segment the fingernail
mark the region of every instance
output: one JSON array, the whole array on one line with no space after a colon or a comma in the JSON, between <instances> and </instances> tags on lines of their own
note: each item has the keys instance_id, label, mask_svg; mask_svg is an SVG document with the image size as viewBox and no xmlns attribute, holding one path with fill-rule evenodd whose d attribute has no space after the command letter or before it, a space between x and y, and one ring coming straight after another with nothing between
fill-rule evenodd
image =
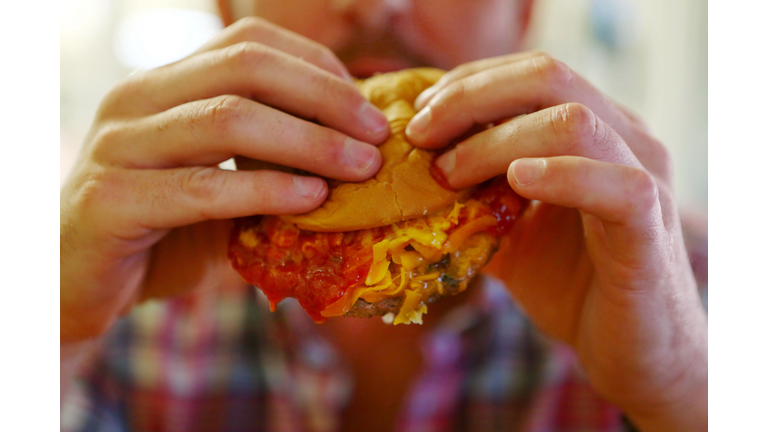
<instances>
[{"instance_id":1,"label":"fingernail","mask_svg":"<svg viewBox=\"0 0 768 432\"><path fill-rule=\"evenodd\" d=\"M366 172L376 163L380 156L380 154L377 148L371 145L350 138L346 138L345 147L344 151L349 165L358 168L361 172Z\"/></svg>"},{"instance_id":2,"label":"fingernail","mask_svg":"<svg viewBox=\"0 0 768 432\"><path fill-rule=\"evenodd\" d=\"M540 179L544 174L546 167L546 161L543 159L518 159L512 163L511 172L515 182L519 185L522 186L530 185Z\"/></svg>"},{"instance_id":3,"label":"fingernail","mask_svg":"<svg viewBox=\"0 0 768 432\"><path fill-rule=\"evenodd\" d=\"M419 137L425 134L427 130L432 117L431 108L427 107L417 113L410 121L406 128L406 134L410 137Z\"/></svg>"},{"instance_id":4,"label":"fingernail","mask_svg":"<svg viewBox=\"0 0 768 432\"><path fill-rule=\"evenodd\" d=\"M414 108L417 110L421 110L427 102L437 91L437 87L433 85L422 92L416 99L414 103Z\"/></svg>"},{"instance_id":5,"label":"fingernail","mask_svg":"<svg viewBox=\"0 0 768 432\"><path fill-rule=\"evenodd\" d=\"M360 110L359 119L365 128L367 135L374 137L379 137L385 133L389 134L389 123L385 116L374 106L367 101Z\"/></svg>"},{"instance_id":6,"label":"fingernail","mask_svg":"<svg viewBox=\"0 0 768 432\"><path fill-rule=\"evenodd\" d=\"M450 177L451 174L455 168L456 160L456 150L451 150L440 156L435 162L438 168L442 171L446 178Z\"/></svg>"},{"instance_id":7,"label":"fingernail","mask_svg":"<svg viewBox=\"0 0 768 432\"><path fill-rule=\"evenodd\" d=\"M314 199L318 197L322 194L324 187L324 183L322 179L316 177L294 176L294 184L298 193L305 198Z\"/></svg>"},{"instance_id":8,"label":"fingernail","mask_svg":"<svg viewBox=\"0 0 768 432\"><path fill-rule=\"evenodd\" d=\"M354 84L355 82L355 80L353 76L349 73L345 67L343 67L342 70L342 77L349 82Z\"/></svg>"}]
</instances>

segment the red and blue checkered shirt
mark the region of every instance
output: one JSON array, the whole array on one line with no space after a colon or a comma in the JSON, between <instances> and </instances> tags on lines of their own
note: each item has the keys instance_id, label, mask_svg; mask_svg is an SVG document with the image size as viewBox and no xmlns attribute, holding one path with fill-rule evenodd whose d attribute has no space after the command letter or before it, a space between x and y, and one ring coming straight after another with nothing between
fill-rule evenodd
<instances>
[{"instance_id":1,"label":"red and blue checkered shirt","mask_svg":"<svg viewBox=\"0 0 768 432\"><path fill-rule=\"evenodd\" d=\"M165 432L334 431L340 427L341 415L352 394L354 383L345 361L329 342L321 337L312 322L295 303L284 301L275 313L270 313L262 295L249 288L204 294L196 298L145 303L116 325L87 369L80 375L62 406L62 431L161 431ZM534 329L499 282L487 278L476 290L471 301L448 314L423 342L423 368L400 406L396 431L517 431L536 432L619 431L629 429L618 410L597 396L588 383L570 349L543 336ZM706 284L706 242L685 239L695 245L691 260L700 283Z\"/></svg>"}]
</instances>

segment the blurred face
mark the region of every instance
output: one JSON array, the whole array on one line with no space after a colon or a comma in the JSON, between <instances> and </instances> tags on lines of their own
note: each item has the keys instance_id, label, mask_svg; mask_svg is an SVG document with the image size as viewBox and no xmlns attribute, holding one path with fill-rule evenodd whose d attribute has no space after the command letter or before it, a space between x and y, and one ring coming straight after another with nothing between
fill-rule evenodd
<instances>
[{"instance_id":1,"label":"blurred face","mask_svg":"<svg viewBox=\"0 0 768 432\"><path fill-rule=\"evenodd\" d=\"M472 60L504 54L518 50L528 21L531 0L233 0L234 19L250 14L262 17L274 23L315 40L332 49L347 65L353 75L364 77L374 73L418 66L432 66L449 69Z\"/></svg>"}]
</instances>

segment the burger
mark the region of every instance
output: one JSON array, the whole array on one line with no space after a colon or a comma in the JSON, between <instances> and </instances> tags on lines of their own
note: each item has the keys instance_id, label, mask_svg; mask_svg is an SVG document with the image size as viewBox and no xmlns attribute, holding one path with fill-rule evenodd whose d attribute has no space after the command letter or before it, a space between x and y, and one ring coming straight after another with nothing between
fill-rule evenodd
<instances>
[{"instance_id":1,"label":"burger","mask_svg":"<svg viewBox=\"0 0 768 432\"><path fill-rule=\"evenodd\" d=\"M359 317L382 316L386 322L396 324L421 323L429 305L444 297L463 292L498 247L500 238L511 228L529 203L511 189L502 176L471 188L453 191L433 161L439 154L412 146L405 137L405 126L415 114L413 103L417 96L444 73L438 69L420 68L378 75L358 82L360 92L384 113L390 123L391 135L379 148L382 155L382 167L372 179L358 183L329 180L329 196L321 207L301 215L257 216L235 219L231 233L228 254L233 266L245 281L264 292L273 310L285 298L294 297L317 324L336 316Z\"/></svg>"}]
</instances>

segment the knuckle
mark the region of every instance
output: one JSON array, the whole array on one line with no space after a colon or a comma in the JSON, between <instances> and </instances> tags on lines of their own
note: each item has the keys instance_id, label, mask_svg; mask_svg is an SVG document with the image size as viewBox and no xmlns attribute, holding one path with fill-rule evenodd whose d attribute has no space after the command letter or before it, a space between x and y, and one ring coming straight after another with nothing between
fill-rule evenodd
<instances>
[{"instance_id":1,"label":"knuckle","mask_svg":"<svg viewBox=\"0 0 768 432\"><path fill-rule=\"evenodd\" d=\"M99 105L96 112L95 121L102 121L108 118L119 115L127 107L126 100L135 99L141 95L143 84L144 86L145 73L139 73L122 80L113 85Z\"/></svg>"},{"instance_id":2,"label":"knuckle","mask_svg":"<svg viewBox=\"0 0 768 432\"><path fill-rule=\"evenodd\" d=\"M574 78L574 73L571 68L561 61L547 54L543 54L534 58L533 63L533 72L536 77L551 86L552 85L563 87L568 86Z\"/></svg>"},{"instance_id":3,"label":"knuckle","mask_svg":"<svg viewBox=\"0 0 768 432\"><path fill-rule=\"evenodd\" d=\"M361 94L352 86L347 84L334 75L322 72L324 73L312 73L309 77L309 81L312 88L318 89L319 103L312 106L307 107L311 112L312 117L316 118L330 115L334 110L329 110L321 107L333 107L337 110L341 109L353 118L357 118L359 111L366 102L365 97Z\"/></svg>"},{"instance_id":4,"label":"knuckle","mask_svg":"<svg viewBox=\"0 0 768 432\"><path fill-rule=\"evenodd\" d=\"M206 101L196 110L192 117L194 124L203 124L213 128L214 132L225 133L231 128L233 123L237 122L243 113L244 99L238 96L232 95L222 95Z\"/></svg>"},{"instance_id":5,"label":"knuckle","mask_svg":"<svg viewBox=\"0 0 768 432\"><path fill-rule=\"evenodd\" d=\"M445 73L440 79L444 82L450 82L454 81L460 77L463 77L471 75L475 71L476 65L472 62L461 65Z\"/></svg>"},{"instance_id":6,"label":"knuckle","mask_svg":"<svg viewBox=\"0 0 768 432\"><path fill-rule=\"evenodd\" d=\"M257 69L272 56L272 51L267 47L255 42L240 42L224 49L224 56L225 62L232 64L236 68Z\"/></svg>"},{"instance_id":7,"label":"knuckle","mask_svg":"<svg viewBox=\"0 0 768 432\"><path fill-rule=\"evenodd\" d=\"M313 135L313 139L307 140L307 144L303 145L304 160L301 164L305 164L310 171L327 171L330 167L335 167L344 169L347 165L346 144L347 136L331 129L323 128L319 128L314 132L309 132Z\"/></svg>"},{"instance_id":8,"label":"knuckle","mask_svg":"<svg viewBox=\"0 0 768 432\"><path fill-rule=\"evenodd\" d=\"M657 175L662 182L671 183L674 176L674 167L672 155L669 149L660 141L654 136L651 129L647 123L628 109L624 109L623 111L631 123L633 138L637 145L635 152L639 160L650 169L653 173Z\"/></svg>"},{"instance_id":9,"label":"knuckle","mask_svg":"<svg viewBox=\"0 0 768 432\"><path fill-rule=\"evenodd\" d=\"M123 195L122 189L123 187L121 178L115 171L99 167L85 171L79 176L74 186L76 192L71 203L70 210L74 212L82 212L82 216L92 215L96 216L98 212L94 210L104 207L109 202L111 197L119 197Z\"/></svg>"},{"instance_id":10,"label":"knuckle","mask_svg":"<svg viewBox=\"0 0 768 432\"><path fill-rule=\"evenodd\" d=\"M328 73L318 72L320 73L313 73L309 74L309 79L312 86L321 90L324 98L328 98L332 101L341 98L355 98L357 92L353 92L351 88L344 88L347 86L340 86L338 80L335 76ZM359 99L363 99L361 95Z\"/></svg>"},{"instance_id":11,"label":"knuckle","mask_svg":"<svg viewBox=\"0 0 768 432\"><path fill-rule=\"evenodd\" d=\"M659 199L659 189L653 176L647 170L636 168L628 168L628 192L627 197L630 204L630 209L633 214L647 215L655 209Z\"/></svg>"},{"instance_id":12,"label":"knuckle","mask_svg":"<svg viewBox=\"0 0 768 432\"><path fill-rule=\"evenodd\" d=\"M238 20L232 26L236 33L244 33L248 39L256 40L260 39L268 28L268 23L263 18L252 16L248 16Z\"/></svg>"},{"instance_id":13,"label":"knuckle","mask_svg":"<svg viewBox=\"0 0 768 432\"><path fill-rule=\"evenodd\" d=\"M121 140L125 135L125 131L123 126L116 122L107 122L102 123L98 129L94 134L87 147L87 150L90 156L94 161L101 162L109 161L112 153Z\"/></svg>"},{"instance_id":14,"label":"knuckle","mask_svg":"<svg viewBox=\"0 0 768 432\"><path fill-rule=\"evenodd\" d=\"M316 43L313 42L315 45L317 49L318 55L328 60L333 61L335 62L336 56L335 54L329 47Z\"/></svg>"},{"instance_id":15,"label":"knuckle","mask_svg":"<svg viewBox=\"0 0 768 432\"><path fill-rule=\"evenodd\" d=\"M200 202L208 202L217 196L222 187L223 177L219 175L218 169L213 167L205 167L188 170L179 176L177 188L184 191L186 195ZM208 206L204 205L200 207L203 211Z\"/></svg>"},{"instance_id":16,"label":"knuckle","mask_svg":"<svg viewBox=\"0 0 768 432\"><path fill-rule=\"evenodd\" d=\"M282 190L278 191L274 186L267 186L279 183L278 179L281 174L277 173L269 173L262 177L263 182L259 182L257 187L251 182L250 184L245 177L234 177L231 182L237 182L242 188L242 190L247 190L247 197L243 198L263 209L267 209L275 203L284 200L289 199L289 191Z\"/></svg>"},{"instance_id":17,"label":"knuckle","mask_svg":"<svg viewBox=\"0 0 768 432\"><path fill-rule=\"evenodd\" d=\"M464 98L467 92L467 83L463 80L459 80L448 85L442 92L442 97L438 100L445 104L450 104L460 100Z\"/></svg>"},{"instance_id":18,"label":"knuckle","mask_svg":"<svg viewBox=\"0 0 768 432\"><path fill-rule=\"evenodd\" d=\"M649 152L654 161L654 165L662 179L666 181L672 181L674 174L674 165L672 156L670 150L657 139L649 135L646 140Z\"/></svg>"},{"instance_id":19,"label":"knuckle","mask_svg":"<svg viewBox=\"0 0 768 432\"><path fill-rule=\"evenodd\" d=\"M660 154L658 160L660 164L661 170L661 174L666 181L671 182L674 177L674 163L669 149L659 142L655 140L658 144L658 151Z\"/></svg>"},{"instance_id":20,"label":"knuckle","mask_svg":"<svg viewBox=\"0 0 768 432\"><path fill-rule=\"evenodd\" d=\"M565 144L575 148L583 145L590 140L598 138L600 134L600 128L598 118L590 109L583 105L576 103L568 103L554 108L550 117L550 125L556 136L565 142Z\"/></svg>"},{"instance_id":21,"label":"knuckle","mask_svg":"<svg viewBox=\"0 0 768 432\"><path fill-rule=\"evenodd\" d=\"M466 80L461 79L448 85L436 94L432 101L430 101L429 105L431 109L433 121L439 121L444 119L449 107L459 105L466 96L468 91ZM462 110L461 112L468 115Z\"/></svg>"},{"instance_id":22,"label":"knuckle","mask_svg":"<svg viewBox=\"0 0 768 432\"><path fill-rule=\"evenodd\" d=\"M310 62L325 66L328 69L339 69L339 61L337 61L336 56L331 49L325 46L318 44L313 43L313 48L308 55L308 59Z\"/></svg>"}]
</instances>

